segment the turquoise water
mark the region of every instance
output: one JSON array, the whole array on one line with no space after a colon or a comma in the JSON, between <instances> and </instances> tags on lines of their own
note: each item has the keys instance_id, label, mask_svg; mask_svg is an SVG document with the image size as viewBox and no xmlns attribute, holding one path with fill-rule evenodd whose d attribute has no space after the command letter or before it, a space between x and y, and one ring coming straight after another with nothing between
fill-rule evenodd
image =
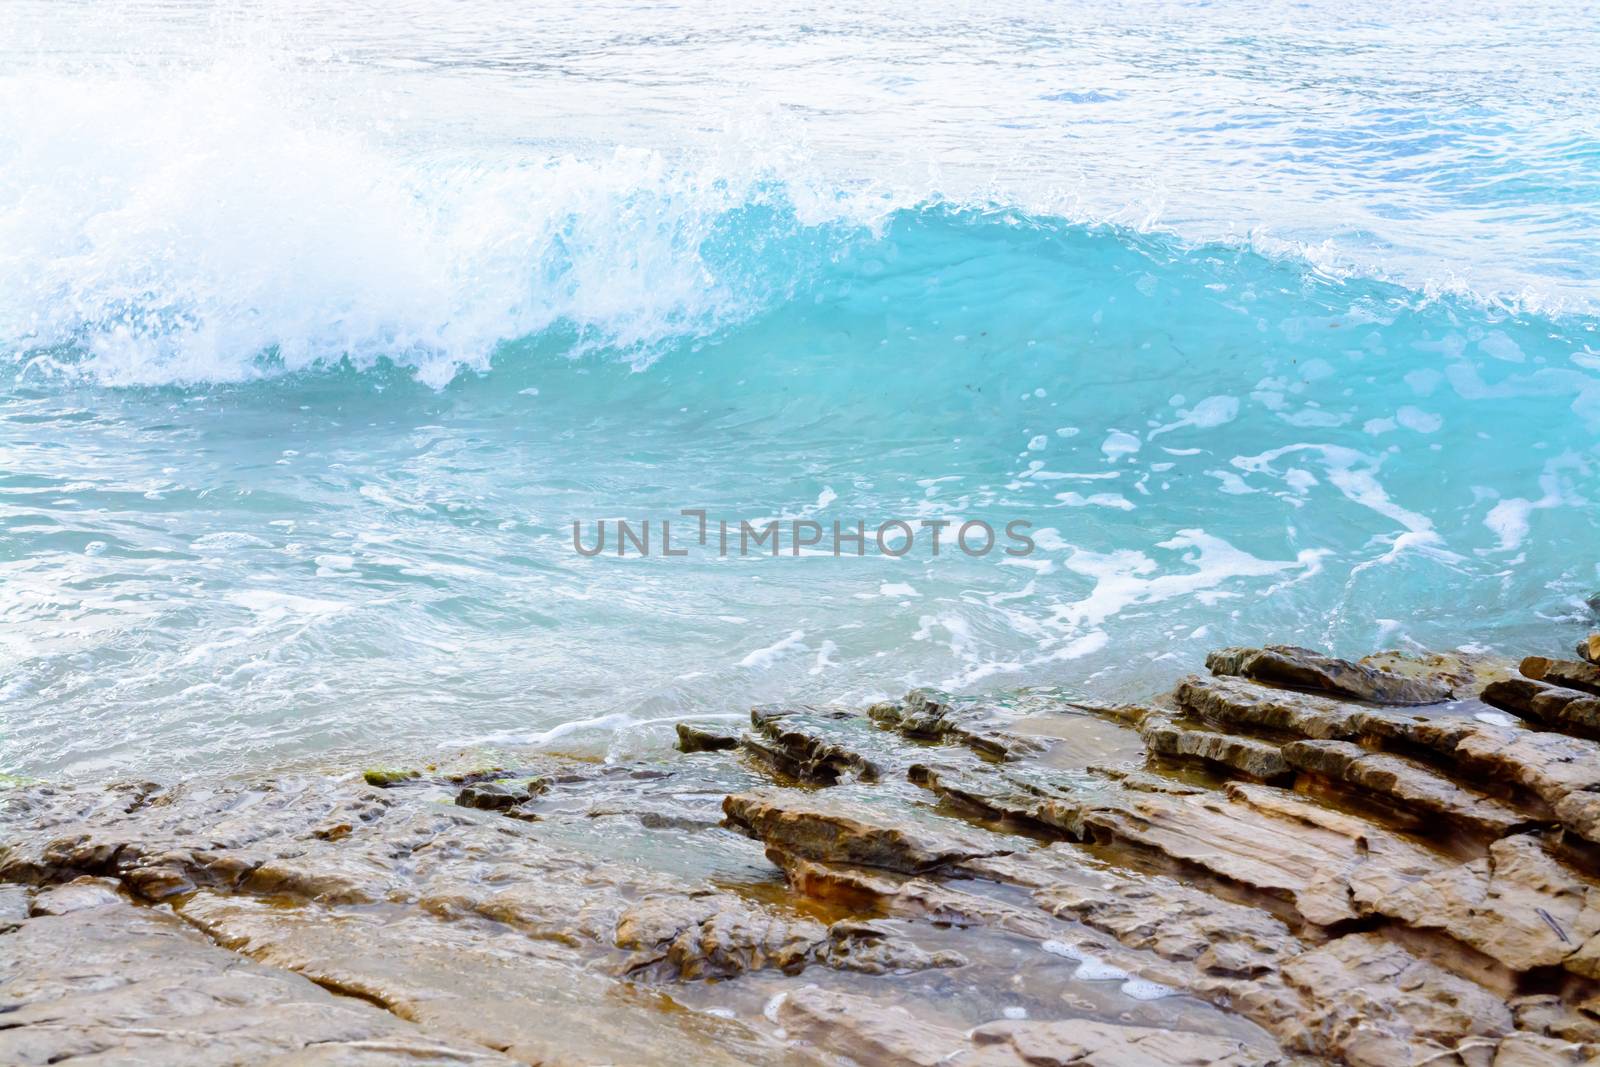
<instances>
[{"instance_id":1,"label":"turquoise water","mask_svg":"<svg viewBox=\"0 0 1600 1067\"><path fill-rule=\"evenodd\" d=\"M862 701L925 683L963 690L1048 682L1108 697L1146 695L1220 645L1285 639L1355 654L1378 646L1547 651L1581 632L1600 581L1600 345L1595 336L1600 141L1579 102L1596 88L1593 11L1517 8L1435 29L1395 5L1342 11L1336 24L1296 7L1172 8L1147 25L1090 5L845 13L819 6L737 14L620 6L563 18L537 5L253 6L122 4L115 19L25 2L0 49L0 770L39 775L258 767L475 743L625 755L667 744L673 719L783 698ZM868 552L729 555L693 543L685 508L730 520L867 524ZM1033 553L930 554L923 521L1027 523ZM581 556L600 519L672 524L687 556ZM901 559L877 552L869 531L892 519L924 532Z\"/></svg>"}]
</instances>

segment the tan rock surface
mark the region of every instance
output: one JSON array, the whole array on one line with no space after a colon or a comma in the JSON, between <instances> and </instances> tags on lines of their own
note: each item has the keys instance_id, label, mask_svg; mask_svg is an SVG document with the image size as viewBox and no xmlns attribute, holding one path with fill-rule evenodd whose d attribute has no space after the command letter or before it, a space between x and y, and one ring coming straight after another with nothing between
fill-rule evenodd
<instances>
[{"instance_id":1,"label":"tan rock surface","mask_svg":"<svg viewBox=\"0 0 1600 1067\"><path fill-rule=\"evenodd\" d=\"M1191 677L1146 706L1095 706L1059 689L957 698L923 691L869 710L782 705L756 709L736 751L687 730L691 752L626 764L530 757L528 766L351 775L7 789L0 805L0 1063L117 1054L124 1062L680 1064L1130 1064L1502 1064L1595 1062L1600 1011L1600 742L1570 735L1583 692L1450 657L1381 655L1359 665L1279 646L1218 653L1219 677ZM1479 691L1533 708L1515 725L1473 696ZM1377 705L1449 690L1464 698L1407 707Z\"/></svg>"},{"instance_id":2,"label":"tan rock surface","mask_svg":"<svg viewBox=\"0 0 1600 1067\"><path fill-rule=\"evenodd\" d=\"M1451 698L1451 688L1438 680L1405 675L1324 655L1308 649L1280 645L1261 648L1225 648L1207 656L1206 665L1214 674L1239 676L1267 684L1328 693L1376 704L1397 705L1421 705L1439 703Z\"/></svg>"},{"instance_id":3,"label":"tan rock surface","mask_svg":"<svg viewBox=\"0 0 1600 1067\"><path fill-rule=\"evenodd\" d=\"M1305 740L1284 746L1283 757L1297 770L1352 787L1393 804L1412 816L1442 818L1483 835L1498 836L1539 821L1534 814L1460 785L1416 760L1366 749L1350 742L1326 740Z\"/></svg>"}]
</instances>

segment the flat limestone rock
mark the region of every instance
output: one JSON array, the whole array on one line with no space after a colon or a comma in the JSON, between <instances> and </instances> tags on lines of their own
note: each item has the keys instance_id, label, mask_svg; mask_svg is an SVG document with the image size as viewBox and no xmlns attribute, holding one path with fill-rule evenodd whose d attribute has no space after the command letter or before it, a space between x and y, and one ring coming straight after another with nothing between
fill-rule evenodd
<instances>
[{"instance_id":1,"label":"flat limestone rock","mask_svg":"<svg viewBox=\"0 0 1600 1067\"><path fill-rule=\"evenodd\" d=\"M1230 726L1319 740L1330 739L1406 745L1430 751L1454 773L1468 780L1510 784L1526 791L1526 799L1545 805L1560 823L1588 841L1600 843L1600 741L1561 733L1490 724L1462 716L1429 717L1300 694L1273 691L1228 678L1207 679L1191 676L1178 685L1174 699L1190 713ZM1485 697L1500 684L1536 685L1541 683L1515 679L1485 688Z\"/></svg>"},{"instance_id":2,"label":"flat limestone rock","mask_svg":"<svg viewBox=\"0 0 1600 1067\"><path fill-rule=\"evenodd\" d=\"M1088 1067L1147 1064L1168 1067L1270 1067L1287 1062L1281 1052L1253 1048L1233 1039L1206 1034L1121 1025L1086 1019L1040 1021L1004 1021L985 1024L972 1031L971 1041L983 1050L1012 1055L1025 1064L1047 1067L1081 1065ZM1005 1060L986 1057L972 1063L999 1063Z\"/></svg>"},{"instance_id":3,"label":"flat limestone rock","mask_svg":"<svg viewBox=\"0 0 1600 1067\"><path fill-rule=\"evenodd\" d=\"M1395 918L1416 929L1438 930L1476 949L1514 971L1567 964L1581 973L1589 964L1582 952L1600 930L1600 885L1572 870L1545 849L1536 836L1522 833L1494 841L1484 858L1440 871L1415 881L1375 871L1353 884L1353 897L1362 910Z\"/></svg>"},{"instance_id":4,"label":"flat limestone rock","mask_svg":"<svg viewBox=\"0 0 1600 1067\"><path fill-rule=\"evenodd\" d=\"M871 998L815 988L804 988L784 994L776 1004L775 1016L785 1031L867 1067L955 1067L970 1062L971 1044L963 1031L917 1015L901 1005L880 1005ZM993 1061L994 1067L1023 1067L1025 1061L1014 1056Z\"/></svg>"},{"instance_id":5,"label":"flat limestone rock","mask_svg":"<svg viewBox=\"0 0 1600 1067\"><path fill-rule=\"evenodd\" d=\"M1243 728L1312 739L1354 739L1372 728L1373 721L1380 716L1363 707L1327 697L1277 690L1230 677L1207 678L1190 676L1180 681L1174 692L1174 699L1185 711L1226 727Z\"/></svg>"},{"instance_id":6,"label":"flat limestone rock","mask_svg":"<svg viewBox=\"0 0 1600 1067\"><path fill-rule=\"evenodd\" d=\"M1362 665L1405 677L1415 678L1449 688L1456 699L1474 698L1485 684L1513 674L1516 664L1487 653L1466 652L1458 650L1449 652L1429 652L1389 650L1363 656L1358 662Z\"/></svg>"},{"instance_id":7,"label":"flat limestone rock","mask_svg":"<svg viewBox=\"0 0 1600 1067\"><path fill-rule=\"evenodd\" d=\"M1282 755L1294 769L1362 790L1400 806L1405 812L1445 818L1461 826L1489 836L1498 836L1537 821L1531 814L1476 791L1469 790L1415 760L1365 749L1351 742L1328 740L1306 740L1285 745Z\"/></svg>"},{"instance_id":8,"label":"flat limestone rock","mask_svg":"<svg viewBox=\"0 0 1600 1067\"><path fill-rule=\"evenodd\" d=\"M30 915L32 892L25 886L0 884L0 935L16 928Z\"/></svg>"},{"instance_id":9,"label":"flat limestone rock","mask_svg":"<svg viewBox=\"0 0 1600 1067\"><path fill-rule=\"evenodd\" d=\"M1596 1052L1593 1046L1572 1041L1516 1032L1504 1038L1497 1045L1491 1067L1596 1067L1600 1062L1600 1052Z\"/></svg>"},{"instance_id":10,"label":"flat limestone rock","mask_svg":"<svg viewBox=\"0 0 1600 1067\"><path fill-rule=\"evenodd\" d=\"M1493 780L1515 782L1549 805L1562 824L1591 842L1600 842L1600 750L1600 742L1556 733L1480 725L1453 735L1448 750L1450 758L1466 773Z\"/></svg>"},{"instance_id":11,"label":"flat limestone rock","mask_svg":"<svg viewBox=\"0 0 1600 1067\"><path fill-rule=\"evenodd\" d=\"M255 960L302 974L321 985L374 1002L430 1031L501 1050L517 1061L566 1067L597 1063L734 1065L792 1060L786 1052L732 1022L686 1012L664 1013L614 995L611 979L575 966L573 951L554 944L538 944L506 931L438 921L413 913L398 916L310 907L282 908L258 900L201 893L183 905L182 914L220 943Z\"/></svg>"},{"instance_id":12,"label":"flat limestone rock","mask_svg":"<svg viewBox=\"0 0 1600 1067\"><path fill-rule=\"evenodd\" d=\"M31 912L32 916L59 916L118 903L122 898L120 891L120 883L113 879L85 876L63 884L45 888L34 895Z\"/></svg>"},{"instance_id":13,"label":"flat limestone rock","mask_svg":"<svg viewBox=\"0 0 1600 1067\"><path fill-rule=\"evenodd\" d=\"M928 826L890 816L886 809L827 792L809 794L794 790L770 790L726 797L723 807L730 823L764 842L771 850L808 859L880 868L907 873L922 872L965 860L1012 851L1005 838L960 829Z\"/></svg>"},{"instance_id":14,"label":"flat limestone rock","mask_svg":"<svg viewBox=\"0 0 1600 1067\"><path fill-rule=\"evenodd\" d=\"M1431 679L1411 677L1332 657L1294 646L1268 646L1263 648L1225 648L1207 655L1206 665L1214 674L1239 676L1267 684L1334 694L1380 705L1425 705L1447 701L1453 696L1449 687Z\"/></svg>"},{"instance_id":15,"label":"flat limestone rock","mask_svg":"<svg viewBox=\"0 0 1600 1067\"><path fill-rule=\"evenodd\" d=\"M1259 780L1266 781L1283 777L1292 771L1278 745L1257 739L1201 730L1186 729L1169 721L1147 720L1140 732L1147 749L1153 755L1177 759L1196 759L1226 767Z\"/></svg>"},{"instance_id":16,"label":"flat limestone rock","mask_svg":"<svg viewBox=\"0 0 1600 1067\"><path fill-rule=\"evenodd\" d=\"M1085 1019L994 1021L967 1032L915 1014L905 1007L868 997L811 988L786 994L777 1006L777 1016L787 1030L866 1067L1164 1067L1273 1067L1290 1061L1275 1049L1254 1048L1234 1038Z\"/></svg>"},{"instance_id":17,"label":"flat limestone rock","mask_svg":"<svg viewBox=\"0 0 1600 1067\"><path fill-rule=\"evenodd\" d=\"M1590 737L1600 734L1600 697L1590 695L1576 687L1568 687L1552 678L1548 682L1539 679L1548 675L1507 679L1490 684L1483 690L1483 700L1493 706L1507 710L1529 721L1556 729L1562 729ZM1523 662L1525 671L1534 657Z\"/></svg>"},{"instance_id":18,"label":"flat limestone rock","mask_svg":"<svg viewBox=\"0 0 1600 1067\"><path fill-rule=\"evenodd\" d=\"M1132 788L1124 781L1092 777L1062 782L1053 790L1010 787L973 774L959 774L928 766L918 766L915 780L936 792L992 812L1058 831L1071 839L1137 846L1184 868L1197 869L1288 904L1306 923L1332 925L1358 917L1349 898L1349 881L1359 868L1371 864L1411 879L1445 867L1445 860L1364 820L1312 804L1283 789L1237 782L1223 792L1191 789L1167 791Z\"/></svg>"},{"instance_id":19,"label":"flat limestone rock","mask_svg":"<svg viewBox=\"0 0 1600 1067\"><path fill-rule=\"evenodd\" d=\"M1521 673L1526 677L1577 690L1594 695L1600 695L1600 665L1591 662L1559 660L1536 656L1524 658L1520 666Z\"/></svg>"},{"instance_id":20,"label":"flat limestone rock","mask_svg":"<svg viewBox=\"0 0 1600 1067\"><path fill-rule=\"evenodd\" d=\"M1378 933L1360 933L1339 938L1288 961L1283 970L1286 979L1305 996L1309 1008L1301 1021L1308 1042L1341 1056L1353 1067L1408 1067L1449 1062L1453 1049L1476 1047L1492 1050L1514 1030L1511 1012L1503 1002L1479 986L1420 959ZM1384 1027L1371 1025L1376 1018L1389 1021Z\"/></svg>"},{"instance_id":21,"label":"flat limestone rock","mask_svg":"<svg viewBox=\"0 0 1600 1067\"><path fill-rule=\"evenodd\" d=\"M796 975L809 964L818 963L837 969L871 974L904 973L938 967L959 966L965 962L958 954L926 952L881 923L844 919L829 926L803 917L784 918L731 896L707 894L679 895L650 898L630 907L618 921L616 945L634 954L624 967L630 975L652 967L679 979L728 978L767 967Z\"/></svg>"},{"instance_id":22,"label":"flat limestone rock","mask_svg":"<svg viewBox=\"0 0 1600 1067\"><path fill-rule=\"evenodd\" d=\"M517 1062L481 1044L433 1034L361 1000L336 996L296 973L250 961L214 945L168 911L139 907L115 898L109 902L31 918L0 938L0 1003L5 1010L0 1028L0 1063L23 1065L94 1059L101 1062L196 1065L280 1062L377 1065L452 1064L497 1065Z\"/></svg>"}]
</instances>

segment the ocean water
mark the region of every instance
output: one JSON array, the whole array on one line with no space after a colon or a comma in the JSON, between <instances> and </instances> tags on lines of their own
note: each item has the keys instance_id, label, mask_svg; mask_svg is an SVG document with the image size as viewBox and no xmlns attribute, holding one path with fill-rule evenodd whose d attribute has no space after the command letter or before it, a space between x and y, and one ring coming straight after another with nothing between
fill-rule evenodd
<instances>
[{"instance_id":1,"label":"ocean water","mask_svg":"<svg viewBox=\"0 0 1600 1067\"><path fill-rule=\"evenodd\" d=\"M0 21L0 772L57 777L333 764L460 745L628 756L668 745L675 717L727 715L769 699L865 701L924 684L965 691L1042 683L1108 698L1147 696L1221 644L1290 640L1355 655L1379 647L1551 651L1583 632L1600 579L1600 128L1600 19L1593 5L1201 4L560 5L501 2L71 4L10 0ZM576 552L616 519L654 529L650 555ZM738 523L776 520L781 552L737 553ZM916 535L904 556L880 552L871 532L898 519ZM982 521L999 533L983 556L951 546L955 530ZM834 553L833 522L867 528L866 554ZM794 523L816 523L821 542L792 553ZM719 552L717 520L733 523L735 548ZM928 522L952 522L934 556Z\"/></svg>"}]
</instances>

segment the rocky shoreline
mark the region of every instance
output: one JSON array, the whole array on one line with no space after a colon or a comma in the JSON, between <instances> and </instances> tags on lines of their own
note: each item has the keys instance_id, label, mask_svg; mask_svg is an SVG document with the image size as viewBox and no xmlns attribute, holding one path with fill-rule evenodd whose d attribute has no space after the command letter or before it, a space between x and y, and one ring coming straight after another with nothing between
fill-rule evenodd
<instances>
[{"instance_id":1,"label":"rocky shoreline","mask_svg":"<svg viewBox=\"0 0 1600 1067\"><path fill-rule=\"evenodd\" d=\"M676 755L622 766L549 758L511 769L440 764L354 774L67 787L23 784L0 795L0 1063L397 1064L401 1063L1011 1065L1470 1065L1600 1064L1600 634L1569 655L1510 664L1473 656L1380 654L1354 664L1297 648L1223 649L1163 697L1140 706L1092 706L1047 689L961 699L925 692L868 708L757 707L747 731L685 721Z\"/></svg>"}]
</instances>

